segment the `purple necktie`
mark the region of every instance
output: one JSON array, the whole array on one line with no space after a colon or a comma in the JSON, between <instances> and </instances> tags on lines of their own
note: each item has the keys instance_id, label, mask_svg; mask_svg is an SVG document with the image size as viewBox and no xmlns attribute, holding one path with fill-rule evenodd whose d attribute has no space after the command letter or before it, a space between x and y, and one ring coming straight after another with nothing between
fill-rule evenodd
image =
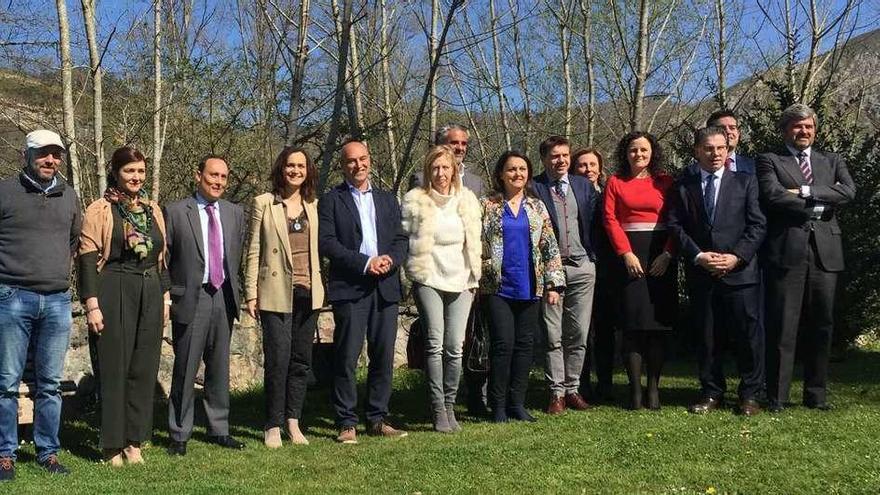
<instances>
[{"instance_id":1,"label":"purple necktie","mask_svg":"<svg viewBox=\"0 0 880 495\"><path fill-rule=\"evenodd\" d=\"M208 204L205 208L208 218L208 239L209 243L208 250L208 258L209 280L210 285L216 289L220 288L224 281L224 277L222 253L222 240L219 225L214 215L215 204Z\"/></svg>"},{"instance_id":2,"label":"purple necktie","mask_svg":"<svg viewBox=\"0 0 880 495\"><path fill-rule=\"evenodd\" d=\"M813 184L813 179L811 167L808 155L802 150L798 155L799 166L801 170L805 180L809 184Z\"/></svg>"}]
</instances>

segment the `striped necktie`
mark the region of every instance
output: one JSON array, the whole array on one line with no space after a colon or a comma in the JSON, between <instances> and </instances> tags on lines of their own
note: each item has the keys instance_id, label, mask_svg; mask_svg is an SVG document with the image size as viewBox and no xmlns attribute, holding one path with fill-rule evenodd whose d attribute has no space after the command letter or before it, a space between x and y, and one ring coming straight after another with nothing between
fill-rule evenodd
<instances>
[{"instance_id":1,"label":"striped necktie","mask_svg":"<svg viewBox=\"0 0 880 495\"><path fill-rule=\"evenodd\" d=\"M802 173L807 184L813 184L813 178L811 166L807 152L801 151L798 155L798 161L799 167Z\"/></svg>"}]
</instances>

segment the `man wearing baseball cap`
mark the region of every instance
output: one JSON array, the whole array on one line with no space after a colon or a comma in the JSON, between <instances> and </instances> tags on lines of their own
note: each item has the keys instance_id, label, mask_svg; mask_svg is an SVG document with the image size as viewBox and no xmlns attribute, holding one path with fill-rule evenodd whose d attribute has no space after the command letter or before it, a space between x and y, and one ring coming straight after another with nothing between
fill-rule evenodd
<instances>
[{"instance_id":1,"label":"man wearing baseball cap","mask_svg":"<svg viewBox=\"0 0 880 495\"><path fill-rule=\"evenodd\" d=\"M58 173L65 156L65 147L59 135L49 130L36 130L27 135L23 152L24 166L20 174L0 181L0 481L11 480L15 474L15 452L18 445L18 395L29 346L32 346L35 379L33 436L38 464L51 474L67 474L68 470L58 462L61 407L60 383L72 323L69 284L72 255L76 251L81 225L80 204L75 192Z\"/></svg>"}]
</instances>

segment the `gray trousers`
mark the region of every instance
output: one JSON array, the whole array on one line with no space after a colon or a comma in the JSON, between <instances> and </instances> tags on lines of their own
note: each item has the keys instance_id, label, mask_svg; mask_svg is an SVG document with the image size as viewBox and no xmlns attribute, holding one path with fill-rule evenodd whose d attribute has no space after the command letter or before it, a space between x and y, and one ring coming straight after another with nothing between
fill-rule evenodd
<instances>
[{"instance_id":1,"label":"gray trousers","mask_svg":"<svg viewBox=\"0 0 880 495\"><path fill-rule=\"evenodd\" d=\"M416 283L415 296L425 333L426 371L429 398L433 410L442 410L455 404L462 368L462 352L467 322L474 295L468 290L458 293L446 292Z\"/></svg>"},{"instance_id":2,"label":"gray trousers","mask_svg":"<svg viewBox=\"0 0 880 495\"><path fill-rule=\"evenodd\" d=\"M580 378L586 354L586 346L592 311L592 304L596 277L595 264L588 259L584 259L580 266L565 265L566 287L558 305L548 305L545 299L542 303L544 325L546 330L546 350L545 375L552 396L560 396L577 392L580 384Z\"/></svg>"},{"instance_id":3,"label":"gray trousers","mask_svg":"<svg viewBox=\"0 0 880 495\"><path fill-rule=\"evenodd\" d=\"M227 312L227 305L223 288L211 294L202 288L199 295L193 320L187 325L172 323L173 346L175 355L168 413L170 437L175 441L188 441L192 433L194 413L194 384L201 360L205 361L204 392L203 404L207 420L207 433L211 436L225 436L229 434L228 418L229 414L229 359L232 318Z\"/></svg>"}]
</instances>

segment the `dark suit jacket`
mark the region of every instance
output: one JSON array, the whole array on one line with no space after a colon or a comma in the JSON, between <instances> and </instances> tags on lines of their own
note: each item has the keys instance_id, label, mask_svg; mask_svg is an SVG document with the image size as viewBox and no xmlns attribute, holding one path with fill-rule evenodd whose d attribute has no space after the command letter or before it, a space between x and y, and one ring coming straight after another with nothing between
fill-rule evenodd
<instances>
[{"instance_id":1,"label":"dark suit jacket","mask_svg":"<svg viewBox=\"0 0 880 495\"><path fill-rule=\"evenodd\" d=\"M319 253L329 261L327 280L327 295L330 302L348 301L362 298L376 288L385 302L398 302L402 296L398 269L405 260L408 249L408 239L402 228L400 207L394 194L373 187L373 198L376 215L377 247L379 255L387 254L393 259L393 267L390 272L379 278L363 272L369 257L359 252L362 236L362 228L358 211L347 185L343 183L326 192L319 202Z\"/></svg>"},{"instance_id":2,"label":"dark suit jacket","mask_svg":"<svg viewBox=\"0 0 880 495\"><path fill-rule=\"evenodd\" d=\"M171 282L170 294L172 298L171 317L173 321L182 324L189 324L194 316L199 293L201 289L206 260L205 249L196 199L195 195L165 206L166 238L168 254L166 258ZM239 314L240 300L240 288L239 269L246 232L246 222L244 210L239 206L222 199L218 201L223 234L224 252L224 264L226 279L232 290L234 306L227 308L227 314L237 318Z\"/></svg>"},{"instance_id":3,"label":"dark suit jacket","mask_svg":"<svg viewBox=\"0 0 880 495\"><path fill-rule=\"evenodd\" d=\"M737 153L735 158L736 168L736 172L740 172L752 175L756 174L756 165L754 159L748 156ZM700 169L696 161L694 161L685 168L685 172L691 174L698 174Z\"/></svg>"},{"instance_id":4,"label":"dark suit jacket","mask_svg":"<svg viewBox=\"0 0 880 495\"><path fill-rule=\"evenodd\" d=\"M711 284L714 280L706 270L694 264L695 257L701 252L710 251L734 254L743 261L736 269L721 279L722 283L733 286L759 283L759 274L756 254L760 247L766 233L766 219L760 208L758 185L756 176L742 172L725 172L722 176L718 189L714 223L710 223L703 203L702 174L686 174L676 182L671 198L672 202L667 221L667 225L671 233L678 241L690 284Z\"/></svg>"},{"instance_id":5,"label":"dark suit jacket","mask_svg":"<svg viewBox=\"0 0 880 495\"><path fill-rule=\"evenodd\" d=\"M810 232L814 234L820 263L825 270L833 272L844 270L843 249L841 239L841 232L835 213L835 208L855 199L856 188L845 163L839 155L812 149L810 160L814 182L811 186L811 197L805 199L786 190L798 188L806 183L795 156L784 147L776 151L762 154L757 157L757 173L759 181L761 200L768 217L768 229L765 247L767 262L779 268L790 268L803 262L809 247ZM819 220L811 219L812 210L818 201L827 208Z\"/></svg>"},{"instance_id":6,"label":"dark suit jacket","mask_svg":"<svg viewBox=\"0 0 880 495\"><path fill-rule=\"evenodd\" d=\"M598 194L587 178L568 173L569 191L574 193L578 208L578 223L581 242L590 260L595 261L595 252L592 239L593 229L593 222L595 218L595 211ZM558 241L559 238L558 217L552 197L553 180L544 172L534 178L533 182L536 195L545 203Z\"/></svg>"}]
</instances>

